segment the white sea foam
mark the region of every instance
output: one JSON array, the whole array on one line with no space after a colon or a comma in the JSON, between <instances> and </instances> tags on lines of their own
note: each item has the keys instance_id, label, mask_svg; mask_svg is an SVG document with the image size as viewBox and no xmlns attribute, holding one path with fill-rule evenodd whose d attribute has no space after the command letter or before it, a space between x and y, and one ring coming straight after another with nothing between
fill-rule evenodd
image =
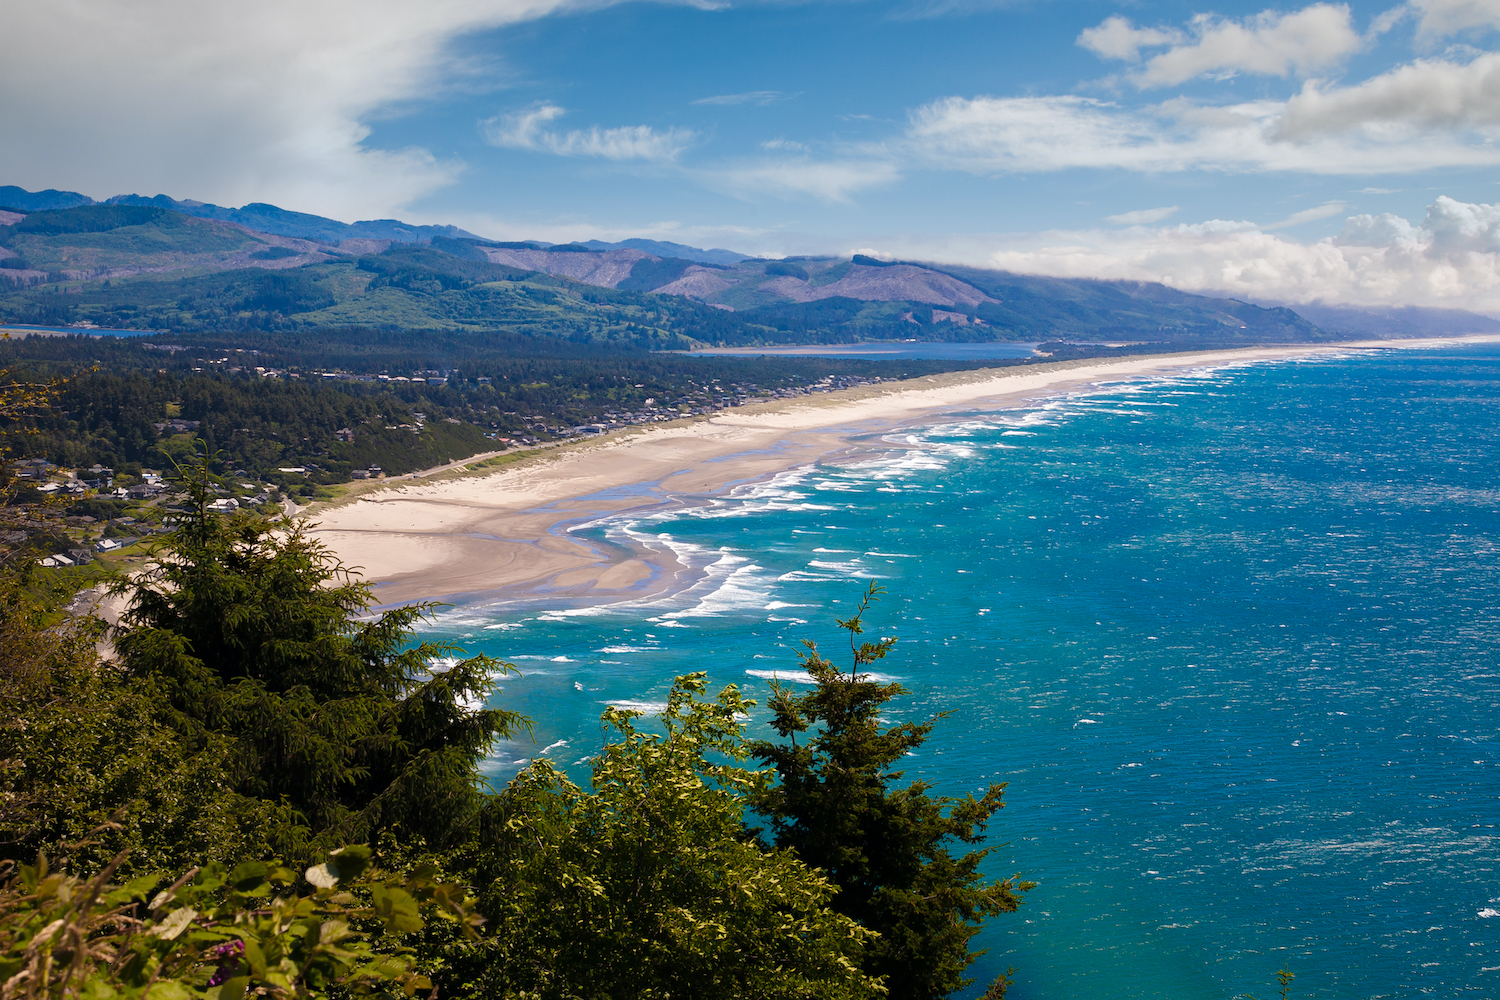
<instances>
[{"instance_id":1,"label":"white sea foam","mask_svg":"<svg viewBox=\"0 0 1500 1000\"><path fill-rule=\"evenodd\" d=\"M805 669L794 667L778 669L745 669L747 675L769 680L779 679L796 683L813 684L813 680ZM902 679L897 676L874 672L858 674L861 681L883 684L897 683Z\"/></svg>"},{"instance_id":2,"label":"white sea foam","mask_svg":"<svg viewBox=\"0 0 1500 1000\"><path fill-rule=\"evenodd\" d=\"M561 747L565 747L569 745L569 741L565 739L560 739L549 745L539 752L543 755L548 754L553 750Z\"/></svg>"},{"instance_id":3,"label":"white sea foam","mask_svg":"<svg viewBox=\"0 0 1500 1000\"><path fill-rule=\"evenodd\" d=\"M535 621L557 622L579 617L594 617L610 613L610 608L606 606L587 606L585 607L549 610L537 616Z\"/></svg>"},{"instance_id":4,"label":"white sea foam","mask_svg":"<svg viewBox=\"0 0 1500 1000\"><path fill-rule=\"evenodd\" d=\"M595 652L613 654L638 653L651 651L653 647L644 647L621 645L601 647Z\"/></svg>"},{"instance_id":5,"label":"white sea foam","mask_svg":"<svg viewBox=\"0 0 1500 1000\"><path fill-rule=\"evenodd\" d=\"M658 715L665 711L668 703L661 701L624 700L610 700L599 703L622 710L639 712L648 715Z\"/></svg>"},{"instance_id":6,"label":"white sea foam","mask_svg":"<svg viewBox=\"0 0 1500 1000\"><path fill-rule=\"evenodd\" d=\"M810 684L814 683L812 678L805 670L794 668L781 670L767 669L746 669L745 674L762 679L773 680L782 680L795 683Z\"/></svg>"},{"instance_id":7,"label":"white sea foam","mask_svg":"<svg viewBox=\"0 0 1500 1000\"><path fill-rule=\"evenodd\" d=\"M801 571L790 571L777 577L778 582L826 582L839 580L845 578L839 576Z\"/></svg>"}]
</instances>

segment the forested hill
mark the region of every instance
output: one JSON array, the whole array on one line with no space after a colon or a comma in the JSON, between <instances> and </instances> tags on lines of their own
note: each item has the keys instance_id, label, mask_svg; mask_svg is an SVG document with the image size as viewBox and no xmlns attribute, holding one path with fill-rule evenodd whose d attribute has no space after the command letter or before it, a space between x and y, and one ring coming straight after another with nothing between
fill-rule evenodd
<instances>
[{"instance_id":1,"label":"forested hill","mask_svg":"<svg viewBox=\"0 0 1500 1000\"><path fill-rule=\"evenodd\" d=\"M330 327L505 332L585 343L664 348L885 340L1103 340L1185 345L1312 341L1329 336L1291 310L1192 295L1152 284L1054 279L873 260L742 261L727 265L658 257L638 248L593 249L584 245L499 244L434 235L425 243L354 239L336 245L255 231L153 204L115 204L0 214L0 322L193 332L304 331ZM733 285L710 295L714 281Z\"/></svg>"}]
</instances>

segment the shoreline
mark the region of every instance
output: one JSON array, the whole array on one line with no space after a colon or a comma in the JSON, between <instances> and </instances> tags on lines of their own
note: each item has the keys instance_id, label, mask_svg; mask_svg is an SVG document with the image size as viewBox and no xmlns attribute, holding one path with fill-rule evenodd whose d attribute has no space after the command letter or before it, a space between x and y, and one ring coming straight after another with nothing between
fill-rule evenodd
<instances>
[{"instance_id":1,"label":"shoreline","mask_svg":"<svg viewBox=\"0 0 1500 1000\"><path fill-rule=\"evenodd\" d=\"M1414 348L1500 340L1495 336L1238 348L1104 360L1088 359L946 373L804 397L750 404L691 420L629 428L601 437L519 454L500 467L485 471L481 455L393 483L369 484L330 504L318 504L300 514L313 522L308 534L373 583L378 607L430 600L459 604L546 601L553 604L606 604L664 596L681 589L689 569L666 553L637 551L576 537L572 530L605 518L703 502L794 468L898 450L880 437L904 426L962 408L1011 409L1084 387L1159 377L1173 371L1376 349Z\"/></svg>"}]
</instances>

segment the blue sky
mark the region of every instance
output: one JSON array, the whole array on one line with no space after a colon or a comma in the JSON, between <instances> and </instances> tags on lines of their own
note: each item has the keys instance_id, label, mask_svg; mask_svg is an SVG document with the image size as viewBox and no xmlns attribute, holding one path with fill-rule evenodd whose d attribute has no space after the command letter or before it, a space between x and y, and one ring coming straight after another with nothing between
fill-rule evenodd
<instances>
[{"instance_id":1,"label":"blue sky","mask_svg":"<svg viewBox=\"0 0 1500 1000\"><path fill-rule=\"evenodd\" d=\"M863 251L1052 273L1142 278L1266 299L1445 304L1500 310L1500 35L1500 0L1307 5L840 0L802 3L574 3L567 0L272 1L235 11L179 0L59 0L0 11L7 36L35 39L0 68L0 183L74 188L99 197L127 191L238 205L253 199L346 219L388 216L458 224L489 237L563 240L641 235L770 255ZM58 74L58 52L72 54L67 73Z\"/></svg>"}]
</instances>

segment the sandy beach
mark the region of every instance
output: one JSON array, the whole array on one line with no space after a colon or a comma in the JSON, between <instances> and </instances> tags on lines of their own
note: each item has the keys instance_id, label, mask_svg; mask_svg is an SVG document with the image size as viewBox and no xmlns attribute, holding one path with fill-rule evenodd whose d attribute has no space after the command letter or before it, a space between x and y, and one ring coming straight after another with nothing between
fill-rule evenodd
<instances>
[{"instance_id":1,"label":"sandy beach","mask_svg":"<svg viewBox=\"0 0 1500 1000\"><path fill-rule=\"evenodd\" d=\"M1155 377L1174 370L1382 348L1436 345L1447 341L1389 341L1221 350L1101 361L1092 359L960 372L733 408L707 418L618 431L604 437L565 444L491 472L457 469L417 481L371 484L338 503L310 508L311 534L376 584L376 599L382 606L426 599L461 603L528 598L596 602L631 599L676 588L681 570L668 559L604 546L571 534L569 530L612 514L695 502L795 467L892 450L882 434L953 410L1018 408L1034 400L1099 384Z\"/></svg>"}]
</instances>

